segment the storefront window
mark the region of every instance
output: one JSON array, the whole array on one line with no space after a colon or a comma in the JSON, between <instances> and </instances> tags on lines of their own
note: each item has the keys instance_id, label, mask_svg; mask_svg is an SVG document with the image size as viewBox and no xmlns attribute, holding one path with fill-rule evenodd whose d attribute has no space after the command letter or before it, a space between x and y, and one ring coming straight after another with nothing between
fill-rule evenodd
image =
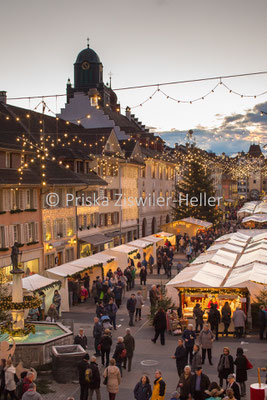
<instances>
[{"instance_id":1,"label":"storefront window","mask_svg":"<svg viewBox=\"0 0 267 400\"><path fill-rule=\"evenodd\" d=\"M86 257L92 255L93 253L91 244L81 244L80 247L80 253L81 257Z\"/></svg>"}]
</instances>

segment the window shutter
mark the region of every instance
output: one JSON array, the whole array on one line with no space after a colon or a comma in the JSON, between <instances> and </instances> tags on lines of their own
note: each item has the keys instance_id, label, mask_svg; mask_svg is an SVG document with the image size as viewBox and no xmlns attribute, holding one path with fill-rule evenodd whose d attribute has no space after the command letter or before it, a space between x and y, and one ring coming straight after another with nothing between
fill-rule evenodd
<instances>
[{"instance_id":1,"label":"window shutter","mask_svg":"<svg viewBox=\"0 0 267 400\"><path fill-rule=\"evenodd\" d=\"M46 240L47 227L46 223L47 225L47 221L43 221L42 227L43 239L44 243Z\"/></svg>"},{"instance_id":2,"label":"window shutter","mask_svg":"<svg viewBox=\"0 0 267 400\"><path fill-rule=\"evenodd\" d=\"M67 235L66 220L67 219L63 219L63 237L66 237Z\"/></svg>"},{"instance_id":3,"label":"window shutter","mask_svg":"<svg viewBox=\"0 0 267 400\"><path fill-rule=\"evenodd\" d=\"M11 225L9 227L9 240L10 246L11 248L14 244L14 227L15 226Z\"/></svg>"},{"instance_id":4,"label":"window shutter","mask_svg":"<svg viewBox=\"0 0 267 400\"><path fill-rule=\"evenodd\" d=\"M22 224L20 224L20 243L22 243L23 245L24 241L24 225Z\"/></svg>"},{"instance_id":5,"label":"window shutter","mask_svg":"<svg viewBox=\"0 0 267 400\"><path fill-rule=\"evenodd\" d=\"M96 227L99 227L99 213L96 213L95 216L95 223Z\"/></svg>"},{"instance_id":6,"label":"window shutter","mask_svg":"<svg viewBox=\"0 0 267 400\"><path fill-rule=\"evenodd\" d=\"M53 223L53 238L56 239L57 239L57 220L54 220Z\"/></svg>"},{"instance_id":7,"label":"window shutter","mask_svg":"<svg viewBox=\"0 0 267 400\"><path fill-rule=\"evenodd\" d=\"M38 209L39 208L38 205L38 198L37 189L34 189L33 192L33 207L34 209Z\"/></svg>"},{"instance_id":8,"label":"window shutter","mask_svg":"<svg viewBox=\"0 0 267 400\"><path fill-rule=\"evenodd\" d=\"M28 243L29 241L29 227L28 223L25 223L24 226L24 239L25 243Z\"/></svg>"},{"instance_id":9,"label":"window shutter","mask_svg":"<svg viewBox=\"0 0 267 400\"><path fill-rule=\"evenodd\" d=\"M22 210L26 209L25 208L26 200L25 196L26 198L26 191L24 190L19 190L19 203L18 207Z\"/></svg>"},{"instance_id":10,"label":"window shutter","mask_svg":"<svg viewBox=\"0 0 267 400\"><path fill-rule=\"evenodd\" d=\"M7 247L5 248L9 247L9 228L10 227L6 226L4 228L4 233L5 235L3 247Z\"/></svg>"},{"instance_id":11,"label":"window shutter","mask_svg":"<svg viewBox=\"0 0 267 400\"><path fill-rule=\"evenodd\" d=\"M34 235L35 233L34 237L34 241L38 242L39 240L39 223L37 222L34 223L35 230Z\"/></svg>"},{"instance_id":12,"label":"window shutter","mask_svg":"<svg viewBox=\"0 0 267 400\"><path fill-rule=\"evenodd\" d=\"M105 221L104 225L107 226L108 224L108 214L104 214L104 221Z\"/></svg>"},{"instance_id":13,"label":"window shutter","mask_svg":"<svg viewBox=\"0 0 267 400\"><path fill-rule=\"evenodd\" d=\"M3 192L3 211L10 211L11 195L11 193L9 189L4 189Z\"/></svg>"},{"instance_id":14,"label":"window shutter","mask_svg":"<svg viewBox=\"0 0 267 400\"><path fill-rule=\"evenodd\" d=\"M119 212L116 212L116 223L119 224Z\"/></svg>"}]
</instances>

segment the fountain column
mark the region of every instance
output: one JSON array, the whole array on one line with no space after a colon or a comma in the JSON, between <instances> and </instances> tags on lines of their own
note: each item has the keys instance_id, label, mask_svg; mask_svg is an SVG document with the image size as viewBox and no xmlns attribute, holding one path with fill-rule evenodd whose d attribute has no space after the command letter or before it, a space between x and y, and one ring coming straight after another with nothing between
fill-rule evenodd
<instances>
[{"instance_id":1,"label":"fountain column","mask_svg":"<svg viewBox=\"0 0 267 400\"><path fill-rule=\"evenodd\" d=\"M22 280L22 276L24 272L23 270L16 270L14 268L11 272L13 275L12 296L12 302L17 303L23 303L23 293ZM21 310L11 310L12 318L12 326L14 330L24 329L24 311L23 309Z\"/></svg>"}]
</instances>

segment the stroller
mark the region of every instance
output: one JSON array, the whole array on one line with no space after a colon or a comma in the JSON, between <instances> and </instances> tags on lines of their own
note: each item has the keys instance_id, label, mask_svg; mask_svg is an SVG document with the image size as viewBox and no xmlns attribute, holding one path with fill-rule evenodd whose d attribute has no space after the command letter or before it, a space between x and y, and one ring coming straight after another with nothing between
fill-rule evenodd
<instances>
[{"instance_id":1,"label":"stroller","mask_svg":"<svg viewBox=\"0 0 267 400\"><path fill-rule=\"evenodd\" d=\"M100 320L102 326L103 332L106 329L112 330L113 327L110 320L109 316L105 315L101 317Z\"/></svg>"}]
</instances>

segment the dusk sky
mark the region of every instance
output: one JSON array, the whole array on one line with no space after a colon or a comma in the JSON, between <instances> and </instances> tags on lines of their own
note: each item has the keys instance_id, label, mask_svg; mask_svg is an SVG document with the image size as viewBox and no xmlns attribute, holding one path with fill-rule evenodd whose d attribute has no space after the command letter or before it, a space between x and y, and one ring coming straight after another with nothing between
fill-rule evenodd
<instances>
[{"instance_id":1,"label":"dusk sky","mask_svg":"<svg viewBox=\"0 0 267 400\"><path fill-rule=\"evenodd\" d=\"M111 70L113 88L252 72L267 71L267 54L265 50L267 39L267 0L134 0L98 0L47 0L43 2L39 0L10 0L1 4L0 50L1 54L0 73L0 90L6 90L9 97L60 94L64 94L68 77L73 83L73 64L80 50L86 47L86 37L90 36L90 45L98 54L103 64L105 80L108 81L108 75ZM255 141L267 145L267 118L260 116L260 110L267 111L267 94L256 98L241 98L231 93L220 85L215 92L204 100L191 104L179 104L157 93L154 98L144 105L132 110L143 123L152 128L170 143L184 143L186 131L193 129L199 146L220 153L224 151L229 154L248 149L250 142ZM161 87L168 95L181 100L191 100L204 95L216 85L218 81ZM238 93L256 95L267 90L267 74L263 75L224 80L225 84ZM155 88L137 90L117 91L121 106L135 106L151 95ZM62 98L46 100L48 105L54 112L58 112L66 100ZM39 101L9 101L13 104L33 109Z\"/></svg>"}]
</instances>

